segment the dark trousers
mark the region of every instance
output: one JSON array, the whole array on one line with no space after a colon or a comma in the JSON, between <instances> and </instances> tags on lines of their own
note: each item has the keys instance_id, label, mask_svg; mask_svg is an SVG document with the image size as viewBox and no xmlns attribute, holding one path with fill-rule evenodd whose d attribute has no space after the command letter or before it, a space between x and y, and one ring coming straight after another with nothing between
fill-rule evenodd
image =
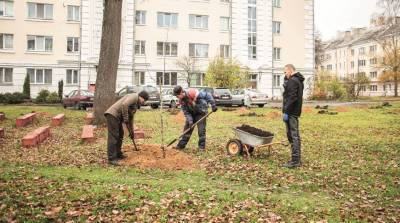
<instances>
[{"instance_id":1,"label":"dark trousers","mask_svg":"<svg viewBox=\"0 0 400 223\"><path fill-rule=\"evenodd\" d=\"M291 151L292 161L297 163L300 162L301 158L301 141L299 133L299 124L298 117L294 116L289 116L289 121L285 122L286 126L286 131L288 140L291 146Z\"/></svg>"},{"instance_id":2,"label":"dark trousers","mask_svg":"<svg viewBox=\"0 0 400 223\"><path fill-rule=\"evenodd\" d=\"M108 133L107 149L108 153L108 161L115 160L122 157L122 153L121 149L124 133L122 124L122 120L119 119L110 114L106 114L105 116L107 121Z\"/></svg>"},{"instance_id":3,"label":"dark trousers","mask_svg":"<svg viewBox=\"0 0 400 223\"><path fill-rule=\"evenodd\" d=\"M206 141L206 119L203 119L202 121L197 124L198 134L199 139L198 144L198 148L201 149L205 149ZM185 148L185 147L190 139L191 136L193 131L193 128L185 134L181 139L178 144L177 147L182 149ZM192 115L194 124L196 122L204 116L207 114L202 115L200 114L197 115ZM184 132L185 131L189 128L189 123L186 121L184 128Z\"/></svg>"}]
</instances>

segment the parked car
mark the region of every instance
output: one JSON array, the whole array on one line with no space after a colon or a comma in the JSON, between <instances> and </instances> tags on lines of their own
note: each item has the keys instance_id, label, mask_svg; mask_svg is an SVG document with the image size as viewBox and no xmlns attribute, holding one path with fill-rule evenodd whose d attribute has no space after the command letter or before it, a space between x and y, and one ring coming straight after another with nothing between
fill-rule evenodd
<instances>
[{"instance_id":1,"label":"parked car","mask_svg":"<svg viewBox=\"0 0 400 223\"><path fill-rule=\"evenodd\" d=\"M267 104L267 100L268 98L267 94L262 93L254 89L239 89L233 91L232 101L233 105L245 106L249 107L253 105L257 105L259 107L264 107L265 104Z\"/></svg>"},{"instance_id":2,"label":"parked car","mask_svg":"<svg viewBox=\"0 0 400 223\"><path fill-rule=\"evenodd\" d=\"M64 108L71 107L73 107L77 109L84 109L84 110L88 107L93 107L94 93L90 92L86 90L73 90L62 99L62 104Z\"/></svg>"},{"instance_id":3,"label":"parked car","mask_svg":"<svg viewBox=\"0 0 400 223\"><path fill-rule=\"evenodd\" d=\"M199 87L197 88L201 91L204 91L210 93L213 97L216 103L216 105L231 106L232 106L232 95L229 89L227 88L219 88L203 87Z\"/></svg>"},{"instance_id":4,"label":"parked car","mask_svg":"<svg viewBox=\"0 0 400 223\"><path fill-rule=\"evenodd\" d=\"M124 87L116 93L116 98L119 99L126 95L126 94L135 93L133 92L138 93L144 90L148 92L149 94L149 99L146 103L145 105L149 105L154 109L158 108L160 104L160 94L156 87L148 85L144 86L135 85L133 86L126 86Z\"/></svg>"},{"instance_id":5,"label":"parked car","mask_svg":"<svg viewBox=\"0 0 400 223\"><path fill-rule=\"evenodd\" d=\"M163 89L162 92L162 104L169 107L170 108L176 108L178 104L178 99L177 97L173 95L173 89L169 88L167 89Z\"/></svg>"}]
</instances>

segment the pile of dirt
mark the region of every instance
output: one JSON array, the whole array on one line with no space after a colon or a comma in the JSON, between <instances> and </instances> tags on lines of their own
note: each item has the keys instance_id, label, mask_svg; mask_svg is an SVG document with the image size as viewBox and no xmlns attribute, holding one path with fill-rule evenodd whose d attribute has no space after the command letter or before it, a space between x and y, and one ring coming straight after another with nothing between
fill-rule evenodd
<instances>
[{"instance_id":1,"label":"pile of dirt","mask_svg":"<svg viewBox=\"0 0 400 223\"><path fill-rule=\"evenodd\" d=\"M281 119L282 117L282 113L277 111L273 111L266 114L266 116L267 118L272 120L277 119Z\"/></svg>"},{"instance_id":2,"label":"pile of dirt","mask_svg":"<svg viewBox=\"0 0 400 223\"><path fill-rule=\"evenodd\" d=\"M387 112L389 114L393 114L400 115L400 109L393 109Z\"/></svg>"},{"instance_id":3,"label":"pile of dirt","mask_svg":"<svg viewBox=\"0 0 400 223\"><path fill-rule=\"evenodd\" d=\"M248 109L245 107L241 107L241 108L237 110L237 113L240 115L244 114L248 114L249 113L249 109Z\"/></svg>"},{"instance_id":4,"label":"pile of dirt","mask_svg":"<svg viewBox=\"0 0 400 223\"><path fill-rule=\"evenodd\" d=\"M273 133L256 128L248 125L243 125L239 127L236 128L238 129L252 134L255 135L262 137L268 137L273 136Z\"/></svg>"},{"instance_id":5,"label":"pile of dirt","mask_svg":"<svg viewBox=\"0 0 400 223\"><path fill-rule=\"evenodd\" d=\"M241 114L238 116L245 117L243 116L252 117L262 117L263 115L262 114L258 115L258 114L254 112L250 112L250 113Z\"/></svg>"},{"instance_id":6,"label":"pile of dirt","mask_svg":"<svg viewBox=\"0 0 400 223\"><path fill-rule=\"evenodd\" d=\"M311 113L312 112L312 108L310 107L303 107L302 109L302 113Z\"/></svg>"},{"instance_id":7,"label":"pile of dirt","mask_svg":"<svg viewBox=\"0 0 400 223\"><path fill-rule=\"evenodd\" d=\"M350 110L348 108L343 106L338 106L340 107L336 107L335 110L338 112L347 112Z\"/></svg>"},{"instance_id":8,"label":"pile of dirt","mask_svg":"<svg viewBox=\"0 0 400 223\"><path fill-rule=\"evenodd\" d=\"M388 102L383 102L382 105L384 107L391 107L392 105Z\"/></svg>"},{"instance_id":9,"label":"pile of dirt","mask_svg":"<svg viewBox=\"0 0 400 223\"><path fill-rule=\"evenodd\" d=\"M229 108L223 108L220 110L224 111L228 111L229 112L237 110L235 108L231 108L227 107Z\"/></svg>"},{"instance_id":10,"label":"pile of dirt","mask_svg":"<svg viewBox=\"0 0 400 223\"><path fill-rule=\"evenodd\" d=\"M177 115L176 114L174 118L176 122L181 123L185 123L185 119L186 120L184 115L182 111L180 111Z\"/></svg>"},{"instance_id":11,"label":"pile of dirt","mask_svg":"<svg viewBox=\"0 0 400 223\"><path fill-rule=\"evenodd\" d=\"M314 108L319 109L328 109L329 106L328 105L322 106L318 105Z\"/></svg>"},{"instance_id":12,"label":"pile of dirt","mask_svg":"<svg viewBox=\"0 0 400 223\"><path fill-rule=\"evenodd\" d=\"M198 169L199 167L194 158L191 156L181 151L167 148L166 151L166 158L163 158L163 154L162 150L159 145L148 145L144 144L142 145L138 145L139 151L133 151L133 146L123 146L123 152L128 157L120 161L120 164L124 166L134 166L143 169L151 169L174 170L191 170Z\"/></svg>"},{"instance_id":13,"label":"pile of dirt","mask_svg":"<svg viewBox=\"0 0 400 223\"><path fill-rule=\"evenodd\" d=\"M166 110L168 111L170 115L177 115L180 111L180 109L177 109L171 108Z\"/></svg>"},{"instance_id":14,"label":"pile of dirt","mask_svg":"<svg viewBox=\"0 0 400 223\"><path fill-rule=\"evenodd\" d=\"M333 112L326 110L322 110L318 111L318 114L325 114L332 115L336 115L339 113L337 112Z\"/></svg>"}]
</instances>

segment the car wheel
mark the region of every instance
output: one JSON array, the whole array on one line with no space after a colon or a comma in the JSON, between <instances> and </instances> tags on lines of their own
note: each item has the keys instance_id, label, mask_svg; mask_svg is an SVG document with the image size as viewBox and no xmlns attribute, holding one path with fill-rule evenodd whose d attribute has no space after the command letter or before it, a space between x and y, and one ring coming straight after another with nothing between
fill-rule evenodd
<instances>
[{"instance_id":1,"label":"car wheel","mask_svg":"<svg viewBox=\"0 0 400 223\"><path fill-rule=\"evenodd\" d=\"M79 104L77 103L75 103L73 107L75 110L80 110Z\"/></svg>"},{"instance_id":2,"label":"car wheel","mask_svg":"<svg viewBox=\"0 0 400 223\"><path fill-rule=\"evenodd\" d=\"M155 104L152 104L151 107L153 109L157 109L159 106Z\"/></svg>"},{"instance_id":3,"label":"car wheel","mask_svg":"<svg viewBox=\"0 0 400 223\"><path fill-rule=\"evenodd\" d=\"M264 106L264 104L259 104L258 106L259 108L263 108Z\"/></svg>"},{"instance_id":4,"label":"car wheel","mask_svg":"<svg viewBox=\"0 0 400 223\"><path fill-rule=\"evenodd\" d=\"M172 100L170 103L170 108L176 108L177 107L176 102Z\"/></svg>"}]
</instances>

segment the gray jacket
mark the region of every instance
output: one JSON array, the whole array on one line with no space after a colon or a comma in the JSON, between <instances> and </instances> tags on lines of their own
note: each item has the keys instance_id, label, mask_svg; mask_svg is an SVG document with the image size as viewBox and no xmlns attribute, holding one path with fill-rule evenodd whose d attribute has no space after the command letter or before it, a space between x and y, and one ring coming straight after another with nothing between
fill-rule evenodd
<instances>
[{"instance_id":1,"label":"gray jacket","mask_svg":"<svg viewBox=\"0 0 400 223\"><path fill-rule=\"evenodd\" d=\"M123 97L116 102L110 107L106 110L105 114L110 114L119 119L121 119L122 118L125 123L128 123L130 119L130 115L131 113L135 113L138 107L137 105L138 103L138 99L139 97L137 93L131 93L133 94L128 94Z\"/></svg>"}]
</instances>

